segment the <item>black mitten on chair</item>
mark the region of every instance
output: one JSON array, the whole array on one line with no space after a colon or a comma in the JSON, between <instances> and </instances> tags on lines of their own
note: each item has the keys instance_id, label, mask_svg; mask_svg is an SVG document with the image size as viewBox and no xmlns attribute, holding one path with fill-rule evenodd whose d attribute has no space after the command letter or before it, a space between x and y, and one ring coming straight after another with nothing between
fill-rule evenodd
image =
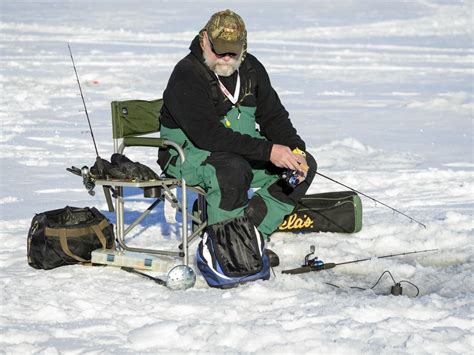
<instances>
[{"instance_id":1,"label":"black mitten on chair","mask_svg":"<svg viewBox=\"0 0 474 355\"><path fill-rule=\"evenodd\" d=\"M111 162L113 166L127 176L125 177L130 179L147 180L156 180L160 177L150 168L140 163L132 161L124 155L116 153L111 156Z\"/></svg>"},{"instance_id":2,"label":"black mitten on chair","mask_svg":"<svg viewBox=\"0 0 474 355\"><path fill-rule=\"evenodd\" d=\"M96 176L96 177L105 179L105 178L109 177L117 179L123 179L127 178L127 176L115 166L108 161L104 159L98 158L99 159L101 159L103 170L100 174L99 169L97 166L97 160L95 164L91 167L90 172Z\"/></svg>"}]
</instances>

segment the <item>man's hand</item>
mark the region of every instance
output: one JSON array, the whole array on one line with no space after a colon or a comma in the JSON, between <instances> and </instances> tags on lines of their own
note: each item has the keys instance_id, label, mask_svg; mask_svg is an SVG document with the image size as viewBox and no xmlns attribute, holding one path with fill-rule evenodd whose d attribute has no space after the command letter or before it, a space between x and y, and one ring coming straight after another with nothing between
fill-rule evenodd
<instances>
[{"instance_id":1,"label":"man's hand","mask_svg":"<svg viewBox=\"0 0 474 355\"><path fill-rule=\"evenodd\" d=\"M277 144L274 144L271 151L270 160L272 163L278 167L285 168L298 171L300 176L300 182L304 181L308 168L306 160L301 154L297 154L293 153L289 147Z\"/></svg>"}]
</instances>

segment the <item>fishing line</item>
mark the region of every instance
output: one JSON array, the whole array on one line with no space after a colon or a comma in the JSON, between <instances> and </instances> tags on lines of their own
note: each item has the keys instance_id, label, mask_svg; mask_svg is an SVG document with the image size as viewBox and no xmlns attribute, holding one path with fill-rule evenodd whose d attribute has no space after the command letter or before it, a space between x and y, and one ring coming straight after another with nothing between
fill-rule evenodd
<instances>
[{"instance_id":1,"label":"fishing line","mask_svg":"<svg viewBox=\"0 0 474 355\"><path fill-rule=\"evenodd\" d=\"M391 295L397 296L403 294L403 288L401 287L401 283L407 283L414 287L417 291L416 295L414 297L418 296L420 292L418 286L411 282L406 280L402 280L397 282L390 271L386 269L380 276L373 286L366 288L357 286L353 286L349 287L352 289L365 290L371 289L372 291L380 282L384 275L388 274L391 278L393 282L393 286L391 286ZM335 284L328 282L324 283L328 285L337 288L341 288L341 287Z\"/></svg>"}]
</instances>

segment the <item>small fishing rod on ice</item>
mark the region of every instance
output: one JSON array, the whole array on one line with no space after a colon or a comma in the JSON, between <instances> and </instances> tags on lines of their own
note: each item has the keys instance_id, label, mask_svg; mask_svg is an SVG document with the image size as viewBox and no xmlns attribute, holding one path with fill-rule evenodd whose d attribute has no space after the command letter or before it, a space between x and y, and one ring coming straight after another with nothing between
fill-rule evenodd
<instances>
[{"instance_id":1,"label":"small fishing rod on ice","mask_svg":"<svg viewBox=\"0 0 474 355\"><path fill-rule=\"evenodd\" d=\"M104 170L103 162L99 155L98 149L96 143L87 109L82 89L77 71L72 52L69 42L67 44L75 74L79 89L84 109L88 123L96 154L96 165L99 175L99 176L103 176ZM92 195L94 194L93 187L95 186L94 183L89 181L89 170L87 167L83 167L80 171L81 176L83 177L84 183L90 194ZM109 211L113 213L114 209L109 188L107 186L103 186L104 193L108 207ZM76 170L67 169L77 175L79 174Z\"/></svg>"},{"instance_id":2,"label":"small fishing rod on ice","mask_svg":"<svg viewBox=\"0 0 474 355\"><path fill-rule=\"evenodd\" d=\"M315 250L315 246L311 244L310 249L310 253L306 255L304 263L301 267L282 271L283 274L300 274L315 271L320 271L324 270L331 269L339 265L343 265L355 263L362 262L374 259L390 258L392 257L423 253L428 252L433 252L439 249L431 249L393 254L353 260L344 262L336 263L325 263L321 260L319 260L317 256L311 259L309 257L314 254Z\"/></svg>"},{"instance_id":3,"label":"small fishing rod on ice","mask_svg":"<svg viewBox=\"0 0 474 355\"><path fill-rule=\"evenodd\" d=\"M318 172L316 172L316 174L329 180L347 188L353 191L370 199L375 202L380 204L388 208L397 213L402 215L415 222L419 225L426 229L426 225L412 217L388 205L364 193L353 188L338 181Z\"/></svg>"}]
</instances>

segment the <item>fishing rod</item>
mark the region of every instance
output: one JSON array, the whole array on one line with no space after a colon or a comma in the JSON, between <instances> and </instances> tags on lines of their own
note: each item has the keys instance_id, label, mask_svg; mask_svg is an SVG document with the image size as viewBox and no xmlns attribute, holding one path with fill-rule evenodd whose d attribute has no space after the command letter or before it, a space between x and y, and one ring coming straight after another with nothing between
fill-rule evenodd
<instances>
[{"instance_id":1,"label":"fishing rod","mask_svg":"<svg viewBox=\"0 0 474 355\"><path fill-rule=\"evenodd\" d=\"M331 269L337 266L367 261L369 260L376 259L390 258L392 257L431 252L437 251L439 249L429 249L425 250L408 252L378 256L373 257L369 258L359 259L343 262L337 263L325 263L321 260L319 260L317 256L311 259L309 257L314 254L315 250L315 246L311 244L310 249L310 253L305 256L305 262L301 267L282 271L283 274L300 274L315 271L319 271L324 270Z\"/></svg>"},{"instance_id":2,"label":"fishing rod","mask_svg":"<svg viewBox=\"0 0 474 355\"><path fill-rule=\"evenodd\" d=\"M96 165L98 172L99 177L104 175L104 167L102 159L100 158L94 135L91 124L82 89L77 71L72 52L71 48L69 43L67 41L67 44L75 74L83 104L84 109L88 123L95 150L96 154ZM108 207L109 211L111 212L115 211L113 206L110 192L109 187L103 185L103 189ZM85 166L82 170L87 169L86 175L89 176L89 171ZM89 192L92 192L93 186L92 189L87 188Z\"/></svg>"},{"instance_id":3,"label":"fishing rod","mask_svg":"<svg viewBox=\"0 0 474 355\"><path fill-rule=\"evenodd\" d=\"M71 48L69 43L67 43L72 63L75 74L79 89L84 109L88 123L95 150L97 158L99 155L95 139L90 120L85 100L83 94L82 88L80 82L75 64Z\"/></svg>"},{"instance_id":4,"label":"fishing rod","mask_svg":"<svg viewBox=\"0 0 474 355\"><path fill-rule=\"evenodd\" d=\"M426 225L412 217L388 205L364 193L353 188L338 181L318 172L316 172L316 174L329 180L347 188L374 201L375 202L380 204L390 209L395 212L400 214L415 222L419 225L426 229Z\"/></svg>"}]
</instances>

